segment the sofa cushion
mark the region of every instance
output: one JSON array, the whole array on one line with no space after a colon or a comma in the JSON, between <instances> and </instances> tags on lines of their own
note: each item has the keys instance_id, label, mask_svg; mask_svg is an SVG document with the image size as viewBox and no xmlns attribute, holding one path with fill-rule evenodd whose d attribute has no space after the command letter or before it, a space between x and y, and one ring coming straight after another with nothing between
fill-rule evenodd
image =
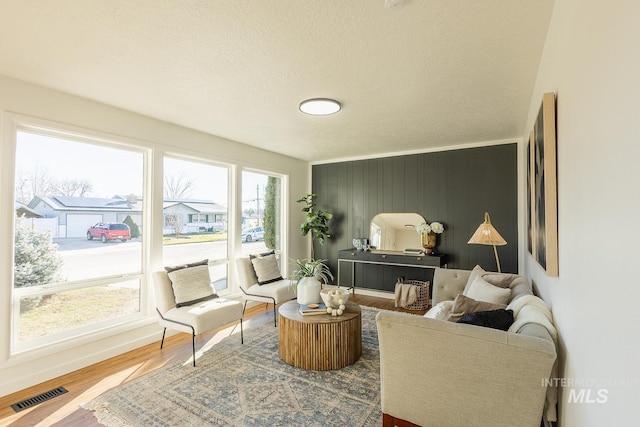
<instances>
[{"instance_id":1,"label":"sofa cushion","mask_svg":"<svg viewBox=\"0 0 640 427\"><path fill-rule=\"evenodd\" d=\"M283 279L277 261L275 254L270 254L265 256L252 257L251 262L254 268L258 280L258 284L262 285L278 281Z\"/></svg>"},{"instance_id":2,"label":"sofa cushion","mask_svg":"<svg viewBox=\"0 0 640 427\"><path fill-rule=\"evenodd\" d=\"M466 314L459 319L456 323L463 323L507 331L514 321L513 311L504 309L496 309L498 310L480 311Z\"/></svg>"},{"instance_id":3,"label":"sofa cushion","mask_svg":"<svg viewBox=\"0 0 640 427\"><path fill-rule=\"evenodd\" d=\"M484 311L500 309L505 309L507 305L499 304L495 304L487 302L474 300L474 299L464 295L460 294L454 299L453 307L447 318L448 321L457 322L460 318L466 314L480 311Z\"/></svg>"},{"instance_id":4,"label":"sofa cushion","mask_svg":"<svg viewBox=\"0 0 640 427\"><path fill-rule=\"evenodd\" d=\"M464 295L476 300L488 302L496 304L509 304L511 293L511 288L500 288L489 283L480 276L476 276L471 284L463 293Z\"/></svg>"},{"instance_id":5,"label":"sofa cushion","mask_svg":"<svg viewBox=\"0 0 640 427\"><path fill-rule=\"evenodd\" d=\"M176 303L176 307L180 307L190 305L218 297L211 285L208 265L199 265L197 266L177 269L167 273L171 282Z\"/></svg>"},{"instance_id":6,"label":"sofa cushion","mask_svg":"<svg viewBox=\"0 0 640 427\"><path fill-rule=\"evenodd\" d=\"M427 311L424 315L424 317L430 318L438 320L445 320L451 311L452 307L453 307L454 301L442 301L437 304Z\"/></svg>"},{"instance_id":7,"label":"sofa cushion","mask_svg":"<svg viewBox=\"0 0 640 427\"><path fill-rule=\"evenodd\" d=\"M471 272L468 279L465 289L465 293L477 276L478 277L482 277L486 281L491 284L503 288L509 288L514 279L520 276L514 274L504 273L488 272L478 265L476 265Z\"/></svg>"}]
</instances>

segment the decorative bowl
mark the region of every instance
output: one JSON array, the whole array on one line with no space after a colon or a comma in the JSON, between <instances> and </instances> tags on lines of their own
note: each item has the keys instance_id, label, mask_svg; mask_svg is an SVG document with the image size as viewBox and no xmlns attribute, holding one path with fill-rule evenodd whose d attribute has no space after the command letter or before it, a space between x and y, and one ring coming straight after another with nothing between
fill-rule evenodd
<instances>
[{"instance_id":1,"label":"decorative bowl","mask_svg":"<svg viewBox=\"0 0 640 427\"><path fill-rule=\"evenodd\" d=\"M349 298L350 293L348 289L336 288L338 289L321 289L320 295L323 301L327 307L338 309L341 304L346 304ZM342 303L339 302L342 301Z\"/></svg>"}]
</instances>

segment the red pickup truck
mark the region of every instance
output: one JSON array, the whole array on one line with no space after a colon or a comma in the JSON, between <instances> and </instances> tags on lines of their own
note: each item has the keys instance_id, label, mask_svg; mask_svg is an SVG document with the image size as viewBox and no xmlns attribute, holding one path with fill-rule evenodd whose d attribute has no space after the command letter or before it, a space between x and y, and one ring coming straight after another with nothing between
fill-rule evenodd
<instances>
[{"instance_id":1,"label":"red pickup truck","mask_svg":"<svg viewBox=\"0 0 640 427\"><path fill-rule=\"evenodd\" d=\"M99 238L104 244L109 240L120 240L124 242L131 239L131 234L128 225L123 223L98 223L87 230L87 239L92 240L95 238Z\"/></svg>"}]
</instances>

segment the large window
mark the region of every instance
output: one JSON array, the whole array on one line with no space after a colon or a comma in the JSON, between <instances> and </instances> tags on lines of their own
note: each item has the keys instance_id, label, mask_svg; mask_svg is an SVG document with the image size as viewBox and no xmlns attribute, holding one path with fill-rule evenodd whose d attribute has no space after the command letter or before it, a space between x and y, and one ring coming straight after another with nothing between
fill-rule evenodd
<instances>
[{"instance_id":1,"label":"large window","mask_svg":"<svg viewBox=\"0 0 640 427\"><path fill-rule=\"evenodd\" d=\"M48 132L18 131L16 137L15 174L16 213L14 227L13 323L12 346L14 351L34 347L73 335L88 333L97 327L116 323L140 314L140 285L143 271L141 236L144 232L142 195L145 158L144 152L115 142Z\"/></svg>"},{"instance_id":2,"label":"large window","mask_svg":"<svg viewBox=\"0 0 640 427\"><path fill-rule=\"evenodd\" d=\"M281 251L282 247L282 178L277 176L257 172L243 171L242 176L242 232L241 236L242 246L242 251L244 255L264 252L270 250Z\"/></svg>"},{"instance_id":3,"label":"large window","mask_svg":"<svg viewBox=\"0 0 640 427\"><path fill-rule=\"evenodd\" d=\"M14 199L15 203L11 306L11 353L15 354L78 338L84 339L99 331L140 321L147 322L154 313L145 286L151 283L148 268L152 265L170 266L208 260L212 284L219 293L231 292L229 284L231 261L235 257L274 249L281 254L283 246L284 177L269 173L245 170L241 175L242 187L232 188L233 165L217 163L213 160L174 153L156 157L152 148L138 142L112 138L90 131L85 134L77 129L51 128L25 120L20 122L15 137ZM161 185L163 190L162 211L151 212L153 190ZM242 215L230 207L231 201L241 203ZM162 251L149 251L162 239ZM145 227L145 223L154 224L154 235ZM228 238L228 230L234 231L233 243ZM150 164L159 157L162 165ZM241 229L242 237L234 233Z\"/></svg>"},{"instance_id":4,"label":"large window","mask_svg":"<svg viewBox=\"0 0 640 427\"><path fill-rule=\"evenodd\" d=\"M220 291L228 288L228 241L227 237L228 221L229 167L170 157L164 157L163 214L164 218L163 243L163 261L165 266L190 263L208 259L211 279L216 290Z\"/></svg>"}]
</instances>

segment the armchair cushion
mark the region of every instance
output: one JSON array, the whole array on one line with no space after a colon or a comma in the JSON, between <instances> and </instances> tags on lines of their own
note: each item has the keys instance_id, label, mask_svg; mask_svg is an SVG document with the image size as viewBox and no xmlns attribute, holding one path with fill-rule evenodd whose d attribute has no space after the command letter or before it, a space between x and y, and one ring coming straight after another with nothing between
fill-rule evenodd
<instances>
[{"instance_id":1,"label":"armchair cushion","mask_svg":"<svg viewBox=\"0 0 640 427\"><path fill-rule=\"evenodd\" d=\"M295 287L291 285L291 281L284 278L280 280L263 285L259 285L257 277L251 261L249 257L241 257L236 259L236 263L240 286L245 295L244 296L245 300L261 302L271 302L275 300L276 304L296 298Z\"/></svg>"},{"instance_id":2,"label":"armchair cushion","mask_svg":"<svg viewBox=\"0 0 640 427\"><path fill-rule=\"evenodd\" d=\"M198 335L223 325L241 319L243 310L242 304L236 300L223 298L215 298L217 299L202 302L191 306L176 307L169 310L163 315L166 320L160 319L160 325L188 333L192 332L191 327L193 327L193 334Z\"/></svg>"},{"instance_id":3,"label":"armchair cushion","mask_svg":"<svg viewBox=\"0 0 640 427\"><path fill-rule=\"evenodd\" d=\"M171 282L176 303L176 307L181 307L212 299L218 297L211 285L208 265L199 265L194 267L181 268L167 273Z\"/></svg>"}]
</instances>

